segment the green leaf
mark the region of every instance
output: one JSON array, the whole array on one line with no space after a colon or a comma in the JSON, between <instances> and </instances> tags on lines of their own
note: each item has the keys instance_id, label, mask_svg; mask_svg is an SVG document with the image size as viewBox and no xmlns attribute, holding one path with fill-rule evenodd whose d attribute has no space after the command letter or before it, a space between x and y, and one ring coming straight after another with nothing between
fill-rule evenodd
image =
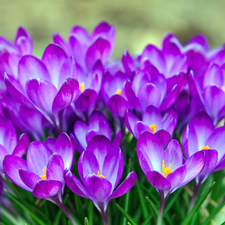
<instances>
[{"instance_id":1,"label":"green leaf","mask_svg":"<svg viewBox=\"0 0 225 225\"><path fill-rule=\"evenodd\" d=\"M203 225L208 225L213 218L218 214L216 213L220 213L219 212L223 207L225 205L225 201L223 202L216 208L210 212L210 214L205 221L200 224Z\"/></svg>"},{"instance_id":2,"label":"green leaf","mask_svg":"<svg viewBox=\"0 0 225 225\"><path fill-rule=\"evenodd\" d=\"M151 213L154 219L158 218L157 217L157 213L156 208L153 202L147 197L146 197L150 210Z\"/></svg>"},{"instance_id":3,"label":"green leaf","mask_svg":"<svg viewBox=\"0 0 225 225\"><path fill-rule=\"evenodd\" d=\"M91 200L89 202L88 208L88 212L89 224L92 225L94 224L94 206Z\"/></svg>"},{"instance_id":4,"label":"green leaf","mask_svg":"<svg viewBox=\"0 0 225 225\"><path fill-rule=\"evenodd\" d=\"M46 222L44 222L37 216L25 206L16 198L8 191L5 189L5 191L13 202L15 203L24 210L37 222L41 225L46 225Z\"/></svg>"},{"instance_id":5,"label":"green leaf","mask_svg":"<svg viewBox=\"0 0 225 225\"><path fill-rule=\"evenodd\" d=\"M144 221L142 224L143 225L149 225L149 223L152 217L152 215L148 215L150 216L145 220Z\"/></svg>"},{"instance_id":6,"label":"green leaf","mask_svg":"<svg viewBox=\"0 0 225 225\"><path fill-rule=\"evenodd\" d=\"M84 225L89 225L89 222L87 217L85 217L84 220Z\"/></svg>"},{"instance_id":7,"label":"green leaf","mask_svg":"<svg viewBox=\"0 0 225 225\"><path fill-rule=\"evenodd\" d=\"M84 212L81 200L79 196L78 195L74 195L75 201L75 205L77 212L77 214L81 220L81 217L83 221L84 216Z\"/></svg>"},{"instance_id":8,"label":"green leaf","mask_svg":"<svg viewBox=\"0 0 225 225\"><path fill-rule=\"evenodd\" d=\"M53 225L57 225L60 224L60 220L63 213L63 212L60 208L57 213L53 222Z\"/></svg>"},{"instance_id":9,"label":"green leaf","mask_svg":"<svg viewBox=\"0 0 225 225\"><path fill-rule=\"evenodd\" d=\"M201 195L198 200L195 204L191 211L190 212L184 220L181 225L189 225L191 220L193 217L198 211L200 207L201 206L208 195L212 190L212 189L215 184L215 182L211 185L209 186L211 187L208 187L204 194Z\"/></svg>"},{"instance_id":10,"label":"green leaf","mask_svg":"<svg viewBox=\"0 0 225 225\"><path fill-rule=\"evenodd\" d=\"M117 204L116 205L118 208L122 213L130 222L132 225L137 225L137 224L129 214L124 211L124 209Z\"/></svg>"}]
</instances>

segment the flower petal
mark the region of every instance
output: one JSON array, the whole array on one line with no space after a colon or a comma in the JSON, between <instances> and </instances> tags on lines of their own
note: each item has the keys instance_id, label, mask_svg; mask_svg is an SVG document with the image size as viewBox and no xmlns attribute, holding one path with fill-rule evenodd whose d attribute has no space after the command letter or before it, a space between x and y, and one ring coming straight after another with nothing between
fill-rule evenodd
<instances>
[{"instance_id":1,"label":"flower petal","mask_svg":"<svg viewBox=\"0 0 225 225\"><path fill-rule=\"evenodd\" d=\"M27 134L23 133L20 137L20 138L12 154L19 157L22 157L25 153L29 145L29 136Z\"/></svg>"},{"instance_id":2,"label":"flower petal","mask_svg":"<svg viewBox=\"0 0 225 225\"><path fill-rule=\"evenodd\" d=\"M39 176L27 170L20 169L19 172L20 177L24 184L28 187L33 190L38 181L42 180L41 179Z\"/></svg>"}]
</instances>

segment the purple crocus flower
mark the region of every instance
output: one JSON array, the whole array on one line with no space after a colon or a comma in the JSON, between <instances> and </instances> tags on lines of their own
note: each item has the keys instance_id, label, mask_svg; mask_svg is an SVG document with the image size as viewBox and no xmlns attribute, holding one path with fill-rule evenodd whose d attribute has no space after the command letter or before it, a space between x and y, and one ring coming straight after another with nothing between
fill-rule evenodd
<instances>
[{"instance_id":1,"label":"purple crocus flower","mask_svg":"<svg viewBox=\"0 0 225 225\"><path fill-rule=\"evenodd\" d=\"M3 178L4 171L3 166L3 162L4 158L8 155L11 155L17 157L22 157L25 153L29 145L29 139L28 135L24 133L24 134L21 135L18 141L17 140L17 134L15 129L10 120L4 120L1 116L0 118L0 174Z\"/></svg>"},{"instance_id":2,"label":"purple crocus flower","mask_svg":"<svg viewBox=\"0 0 225 225\"><path fill-rule=\"evenodd\" d=\"M89 121L88 125L85 123L81 121L76 121L74 127L74 133L79 143L79 145L74 139L75 149L80 152L84 151L89 143L93 137L100 134L106 136L110 141L111 139L111 132L108 121L107 120L103 113L97 110L94 110L89 119ZM121 142L122 136L120 131L119 131L116 136L113 142L116 146L119 146Z\"/></svg>"},{"instance_id":3,"label":"purple crocus flower","mask_svg":"<svg viewBox=\"0 0 225 225\"><path fill-rule=\"evenodd\" d=\"M225 168L225 151L224 147L225 143L225 126L219 127L215 129L212 119L204 111L200 111L192 120L190 124L185 129L182 142L185 155L188 159L197 152L205 152L205 163L204 167L202 171L196 178L196 186L200 186L212 172L220 170Z\"/></svg>"},{"instance_id":4,"label":"purple crocus flower","mask_svg":"<svg viewBox=\"0 0 225 225\"><path fill-rule=\"evenodd\" d=\"M82 68L86 72L91 69L98 60L100 60L104 66L105 64L112 53L115 43L115 27L110 25L106 22L99 23L90 35L83 27L78 26L74 26L70 31L68 39L68 43L67 44L59 34L55 33L53 35L54 42L62 46L65 51L66 51L68 55L74 56L76 61Z\"/></svg>"},{"instance_id":5,"label":"purple crocus flower","mask_svg":"<svg viewBox=\"0 0 225 225\"><path fill-rule=\"evenodd\" d=\"M104 224L108 224L106 212L107 212L108 205L111 199L119 197L123 195L132 188L135 183L137 176L135 172L129 173L125 180L121 183L119 187L117 186L121 178L123 172L124 164L124 160L122 152L120 148L111 143L105 136L99 135L92 138L88 145L86 150L82 152L78 164L78 170L82 183L79 180L71 171L67 171L65 174L66 183L71 190L76 194L82 197L91 199L94 204L103 217ZM114 190L117 187L115 191Z\"/></svg>"},{"instance_id":6,"label":"purple crocus flower","mask_svg":"<svg viewBox=\"0 0 225 225\"><path fill-rule=\"evenodd\" d=\"M13 182L22 188L26 190L31 192L36 197L42 199L47 199L51 201L57 205L62 209L72 222L74 222L71 216L63 203L62 196L64 189L65 184L64 175L64 171L67 169L71 169L74 161L74 150L73 145L69 136L65 133L61 133L57 139L51 138L47 138L45 144L39 141L35 141L30 144L27 154L27 161L15 155L7 155L4 160L3 164L6 176Z\"/></svg>"},{"instance_id":7,"label":"purple crocus flower","mask_svg":"<svg viewBox=\"0 0 225 225\"><path fill-rule=\"evenodd\" d=\"M148 180L156 189L158 191L161 198L160 208L158 218L158 223L156 224L161 224L161 220L164 206L166 200L170 193L183 186L189 182L197 176L201 171L205 163L205 159L204 152L198 152L194 154L184 162L183 153L180 144L175 140L170 141L165 151L162 144L156 135L154 135L147 131L142 133L137 143L137 153L139 160L140 165Z\"/></svg>"},{"instance_id":8,"label":"purple crocus flower","mask_svg":"<svg viewBox=\"0 0 225 225\"><path fill-rule=\"evenodd\" d=\"M68 57L64 51L60 46L53 44L48 45L43 54L42 60L30 55L25 55L20 59L18 67L18 81L9 75L5 75L5 83L10 94L21 104L29 108L35 108L42 113L51 124L59 130L61 129L62 111L72 103L78 95L79 85L76 79L77 75L75 62L73 57Z\"/></svg>"},{"instance_id":9,"label":"purple crocus flower","mask_svg":"<svg viewBox=\"0 0 225 225\"><path fill-rule=\"evenodd\" d=\"M137 140L144 131L148 131L156 135L160 140L163 145L163 146L167 145L176 126L178 117L177 110L173 107L166 111L164 115L162 116L160 112L157 108L153 106L149 106L146 110L142 116L142 121L136 116L129 111L126 112L125 119L125 123L128 129Z\"/></svg>"}]
</instances>

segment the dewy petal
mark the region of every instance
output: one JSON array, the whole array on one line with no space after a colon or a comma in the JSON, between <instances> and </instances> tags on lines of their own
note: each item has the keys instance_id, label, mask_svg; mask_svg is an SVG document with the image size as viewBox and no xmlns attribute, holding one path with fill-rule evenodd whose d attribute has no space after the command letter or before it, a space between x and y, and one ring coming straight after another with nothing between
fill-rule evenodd
<instances>
[{"instance_id":1,"label":"dewy petal","mask_svg":"<svg viewBox=\"0 0 225 225\"><path fill-rule=\"evenodd\" d=\"M50 74L51 80L52 83L57 87L58 87L58 83L60 71L63 64L67 58L67 56L65 52L59 45L55 44L49 44L46 48L43 54L42 59L43 62L46 66Z\"/></svg>"},{"instance_id":2,"label":"dewy petal","mask_svg":"<svg viewBox=\"0 0 225 225\"><path fill-rule=\"evenodd\" d=\"M74 101L78 94L79 86L79 85L78 81L73 78L67 78L62 85L60 89L56 95L53 102L52 108L52 112L56 114L60 112L60 111L64 109Z\"/></svg>"},{"instance_id":3,"label":"dewy petal","mask_svg":"<svg viewBox=\"0 0 225 225\"><path fill-rule=\"evenodd\" d=\"M20 169L19 172L20 177L24 184L28 187L33 190L38 181L42 180L41 179L40 176L37 175L27 170Z\"/></svg>"},{"instance_id":4,"label":"dewy petal","mask_svg":"<svg viewBox=\"0 0 225 225\"><path fill-rule=\"evenodd\" d=\"M147 177L149 181L156 189L164 191L170 189L171 187L171 185L169 181L165 178L164 178L162 174L156 171L148 171L146 174Z\"/></svg>"},{"instance_id":5,"label":"dewy petal","mask_svg":"<svg viewBox=\"0 0 225 225\"><path fill-rule=\"evenodd\" d=\"M27 134L23 133L20 137L20 138L12 154L19 157L22 157L25 153L29 145L29 136Z\"/></svg>"},{"instance_id":6,"label":"dewy petal","mask_svg":"<svg viewBox=\"0 0 225 225\"><path fill-rule=\"evenodd\" d=\"M117 198L123 195L129 191L134 185L136 181L137 177L137 175L134 171L130 173L129 173L125 179L119 186L112 194L113 195L109 196L109 199Z\"/></svg>"},{"instance_id":7,"label":"dewy petal","mask_svg":"<svg viewBox=\"0 0 225 225\"><path fill-rule=\"evenodd\" d=\"M91 197L92 200L95 201L104 201L108 198L111 193L112 189L112 185L111 184L107 179L99 177L100 176L94 175L88 175L84 180L84 185L86 190Z\"/></svg>"},{"instance_id":8,"label":"dewy petal","mask_svg":"<svg viewBox=\"0 0 225 225\"><path fill-rule=\"evenodd\" d=\"M183 153L180 145L178 141L174 139L175 140L171 140L166 149L164 152L163 157L164 162L165 160L165 167L169 167L170 163L171 165L171 170L174 171L181 166L182 166L183 162ZM161 163L162 165L162 162Z\"/></svg>"},{"instance_id":9,"label":"dewy petal","mask_svg":"<svg viewBox=\"0 0 225 225\"><path fill-rule=\"evenodd\" d=\"M65 179L66 183L68 186L72 191L73 192L78 195L85 198L89 198L89 197L84 187L77 177L73 174L72 175L71 171L66 170L65 173Z\"/></svg>"},{"instance_id":10,"label":"dewy petal","mask_svg":"<svg viewBox=\"0 0 225 225\"><path fill-rule=\"evenodd\" d=\"M94 174L93 173L97 174L98 170L102 175L102 167L100 170L98 162L95 156L92 152L85 150L80 157L78 164L78 169L81 180L84 181L84 178L90 174Z\"/></svg>"},{"instance_id":11,"label":"dewy petal","mask_svg":"<svg viewBox=\"0 0 225 225\"><path fill-rule=\"evenodd\" d=\"M25 185L22 181L20 177L19 172L20 169L27 170L27 162L23 159L19 157L11 155L6 155L4 161L3 160L3 165L5 172L6 176L17 185L21 187L26 190L31 191L33 191Z\"/></svg>"},{"instance_id":12,"label":"dewy petal","mask_svg":"<svg viewBox=\"0 0 225 225\"><path fill-rule=\"evenodd\" d=\"M36 174L38 174L42 175L43 172L42 171L47 165L49 159L52 153L51 152L43 143L38 141L33 141L35 142L32 142L28 150L27 155L27 165L30 171Z\"/></svg>"},{"instance_id":13,"label":"dewy petal","mask_svg":"<svg viewBox=\"0 0 225 225\"><path fill-rule=\"evenodd\" d=\"M142 133L137 143L137 153L139 160L140 165L142 169L144 172L145 173L147 172L146 168L144 166L144 162L147 162L149 167L150 167L150 170L154 170L160 172L161 172L162 168L162 162L163 158L164 150L163 146L157 136L153 134L146 131L147 132Z\"/></svg>"},{"instance_id":14,"label":"dewy petal","mask_svg":"<svg viewBox=\"0 0 225 225\"><path fill-rule=\"evenodd\" d=\"M60 192L62 187L62 183L61 181L51 180L42 180L38 182L34 188L32 193L33 193L34 196L41 199L45 198L49 198L52 197Z\"/></svg>"},{"instance_id":15,"label":"dewy petal","mask_svg":"<svg viewBox=\"0 0 225 225\"><path fill-rule=\"evenodd\" d=\"M64 163L62 158L59 154L55 153L49 158L49 160L47 166L46 176L48 180L57 180L62 182L63 184L64 176Z\"/></svg>"},{"instance_id":16,"label":"dewy petal","mask_svg":"<svg viewBox=\"0 0 225 225\"><path fill-rule=\"evenodd\" d=\"M67 169L71 169L72 166L74 161L74 150L73 145L69 136L65 133L61 133L57 139L54 146L53 151L53 152L57 152L62 158L64 163L64 168Z\"/></svg>"},{"instance_id":17,"label":"dewy petal","mask_svg":"<svg viewBox=\"0 0 225 225\"><path fill-rule=\"evenodd\" d=\"M58 91L57 91L56 87L46 81L42 80L39 80L33 79L26 82L26 90L27 94L30 99L41 111L49 113L52 113L52 106L54 98L55 98Z\"/></svg>"},{"instance_id":18,"label":"dewy petal","mask_svg":"<svg viewBox=\"0 0 225 225\"><path fill-rule=\"evenodd\" d=\"M45 65L42 61L35 57L31 55L25 55L20 59L18 67L19 80L23 88L24 86L25 88L26 81L29 79L41 79L45 80L49 82L50 80L50 76L48 71Z\"/></svg>"}]
</instances>

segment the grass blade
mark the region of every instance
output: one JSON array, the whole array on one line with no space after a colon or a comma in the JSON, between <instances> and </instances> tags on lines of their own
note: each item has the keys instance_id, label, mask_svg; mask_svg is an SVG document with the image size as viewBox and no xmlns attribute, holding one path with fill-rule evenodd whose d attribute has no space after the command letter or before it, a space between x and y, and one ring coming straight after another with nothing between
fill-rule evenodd
<instances>
[{"instance_id":1,"label":"grass blade","mask_svg":"<svg viewBox=\"0 0 225 225\"><path fill-rule=\"evenodd\" d=\"M122 213L129 221L128 224L129 222L133 225L138 225L129 214L126 213L124 209L117 204L116 205L118 208Z\"/></svg>"}]
</instances>

